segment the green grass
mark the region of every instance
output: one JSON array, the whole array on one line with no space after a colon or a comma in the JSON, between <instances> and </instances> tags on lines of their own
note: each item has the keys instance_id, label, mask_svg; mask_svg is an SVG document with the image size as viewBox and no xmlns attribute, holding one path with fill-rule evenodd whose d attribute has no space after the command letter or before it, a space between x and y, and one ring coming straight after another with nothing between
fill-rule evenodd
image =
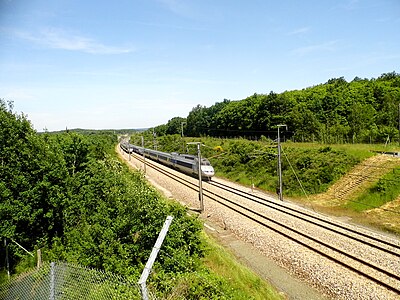
<instances>
[{"instance_id":1,"label":"green grass","mask_svg":"<svg viewBox=\"0 0 400 300\"><path fill-rule=\"evenodd\" d=\"M204 260L205 265L214 273L228 280L231 291L232 299L254 299L258 300L273 299L286 299L277 292L274 288L248 268L238 263L234 255L221 246L212 238L210 236L204 235L209 248L208 249L207 254Z\"/></svg>"},{"instance_id":2,"label":"green grass","mask_svg":"<svg viewBox=\"0 0 400 300\"><path fill-rule=\"evenodd\" d=\"M0 285L7 282L9 279L7 273L7 271L5 270L0 270Z\"/></svg>"},{"instance_id":3,"label":"green grass","mask_svg":"<svg viewBox=\"0 0 400 300\"><path fill-rule=\"evenodd\" d=\"M304 149L319 149L325 147L330 147L334 150L338 151L339 150L343 151L350 156L358 158L359 160L363 160L374 155L374 151L395 151L400 148L395 146L387 147L383 146L385 145L375 144L331 144L309 143L294 143L288 142L286 143L282 143L282 147Z\"/></svg>"},{"instance_id":4,"label":"green grass","mask_svg":"<svg viewBox=\"0 0 400 300\"><path fill-rule=\"evenodd\" d=\"M392 172L388 173L381 178L372 186L367 190L353 200L348 201L344 206L345 208L353 210L357 212L361 212L373 208L379 207L391 201L395 200L400 193L400 182L399 178L400 172L400 168L395 168Z\"/></svg>"}]
</instances>

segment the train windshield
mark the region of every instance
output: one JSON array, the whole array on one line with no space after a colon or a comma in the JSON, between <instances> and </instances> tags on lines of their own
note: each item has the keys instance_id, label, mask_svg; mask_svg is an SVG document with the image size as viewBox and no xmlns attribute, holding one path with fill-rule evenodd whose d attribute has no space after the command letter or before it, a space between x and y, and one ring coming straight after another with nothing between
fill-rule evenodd
<instances>
[{"instance_id":1,"label":"train windshield","mask_svg":"<svg viewBox=\"0 0 400 300\"><path fill-rule=\"evenodd\" d=\"M201 165L210 166L211 165L209 161L207 160L203 160L205 159L201 160Z\"/></svg>"}]
</instances>

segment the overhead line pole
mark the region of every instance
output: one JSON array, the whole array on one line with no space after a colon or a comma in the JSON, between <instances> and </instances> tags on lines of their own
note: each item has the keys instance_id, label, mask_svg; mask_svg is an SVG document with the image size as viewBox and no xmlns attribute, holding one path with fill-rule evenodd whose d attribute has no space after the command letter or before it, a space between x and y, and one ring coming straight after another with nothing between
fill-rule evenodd
<instances>
[{"instance_id":1,"label":"overhead line pole","mask_svg":"<svg viewBox=\"0 0 400 300\"><path fill-rule=\"evenodd\" d=\"M185 122L181 122L181 135L182 139L184 136L183 125L187 123Z\"/></svg>"},{"instance_id":2,"label":"overhead line pole","mask_svg":"<svg viewBox=\"0 0 400 300\"><path fill-rule=\"evenodd\" d=\"M184 134L183 127L185 123L186 125L186 122L181 122L181 136L183 144L182 143L183 147L182 153L186 152L184 150L185 144L183 138L184 138Z\"/></svg>"},{"instance_id":3,"label":"overhead line pole","mask_svg":"<svg viewBox=\"0 0 400 300\"><path fill-rule=\"evenodd\" d=\"M198 165L199 183L199 194L200 208L200 212L203 212L204 210L203 194L202 187L201 169L201 158L200 143L197 144L198 156Z\"/></svg>"},{"instance_id":4,"label":"overhead line pole","mask_svg":"<svg viewBox=\"0 0 400 300\"><path fill-rule=\"evenodd\" d=\"M279 124L278 126L277 124L278 130L278 141L277 139L278 145L278 167L279 185L279 200L282 201L283 201L283 197L282 192L283 188L282 179L282 175L281 158L281 154L280 135L280 127L286 127L286 131L287 129L287 125L285 124Z\"/></svg>"},{"instance_id":5,"label":"overhead line pole","mask_svg":"<svg viewBox=\"0 0 400 300\"><path fill-rule=\"evenodd\" d=\"M156 149L157 151L157 146L156 133L153 127L153 141L154 147L153 145L155 151Z\"/></svg>"},{"instance_id":6,"label":"overhead line pole","mask_svg":"<svg viewBox=\"0 0 400 300\"><path fill-rule=\"evenodd\" d=\"M146 169L145 154L144 142L144 138L145 137L141 136L142 145L143 153L143 162L144 174L146 174Z\"/></svg>"},{"instance_id":7,"label":"overhead line pole","mask_svg":"<svg viewBox=\"0 0 400 300\"><path fill-rule=\"evenodd\" d=\"M6 254L6 264L8 279L10 279L10 266L9 262L8 249L7 240L8 239L4 238L5 256Z\"/></svg>"},{"instance_id":8,"label":"overhead line pole","mask_svg":"<svg viewBox=\"0 0 400 300\"><path fill-rule=\"evenodd\" d=\"M201 152L200 148L201 144L200 142L192 142L186 144L197 144L198 160L198 169L199 187L199 194L200 208L200 212L203 212L204 210L203 192L202 187L201 168Z\"/></svg>"}]
</instances>

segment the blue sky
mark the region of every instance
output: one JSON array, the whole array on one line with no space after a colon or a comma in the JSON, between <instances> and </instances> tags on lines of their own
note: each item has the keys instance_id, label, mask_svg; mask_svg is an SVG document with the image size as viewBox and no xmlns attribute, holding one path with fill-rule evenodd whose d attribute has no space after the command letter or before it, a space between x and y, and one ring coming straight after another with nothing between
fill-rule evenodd
<instances>
[{"instance_id":1,"label":"blue sky","mask_svg":"<svg viewBox=\"0 0 400 300\"><path fill-rule=\"evenodd\" d=\"M375 78L386 72L400 72L400 0L276 0L118 0L114 1L36 0L0 0L0 98L14 101L14 111L26 113L37 131L46 128L50 131L69 128L108 129L153 127L164 123L175 116L186 117L197 104L209 106L224 99L239 100L256 93L280 92L313 86L341 76L350 82L354 77Z\"/></svg>"}]
</instances>

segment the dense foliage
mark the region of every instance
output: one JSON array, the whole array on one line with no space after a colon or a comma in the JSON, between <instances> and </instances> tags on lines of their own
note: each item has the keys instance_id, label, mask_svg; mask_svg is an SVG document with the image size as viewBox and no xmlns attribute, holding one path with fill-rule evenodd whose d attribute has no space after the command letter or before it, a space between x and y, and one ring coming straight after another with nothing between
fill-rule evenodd
<instances>
[{"instance_id":1,"label":"dense foliage","mask_svg":"<svg viewBox=\"0 0 400 300\"><path fill-rule=\"evenodd\" d=\"M314 149L306 149L292 148L286 146L282 155L282 172L283 190L285 195L295 196L303 194L299 180L308 194L313 194L325 191L331 184L344 175L349 168L357 162L354 158L350 157L344 152L335 150L329 147L322 147ZM237 181L249 184L251 183L258 187L275 192L278 186L277 167L277 151L276 147L266 147L259 143L252 142L241 140L230 142L229 147L229 153L211 160L217 172Z\"/></svg>"},{"instance_id":2,"label":"dense foliage","mask_svg":"<svg viewBox=\"0 0 400 300\"><path fill-rule=\"evenodd\" d=\"M150 281L160 294L174 293L174 285L183 282L190 282L185 293L192 298L204 297L230 299L229 285L226 281L210 273L199 264L204 254L204 245L200 237L201 225L194 217L188 215L186 209L179 205L163 200L157 192L148 185L141 173L129 171L127 167L107 151L114 151L116 137L105 134L97 135L83 135L72 132L53 134L37 134L24 115L17 115L12 112L12 105L0 100L0 238L9 240L9 255L13 269L27 255L12 240L16 241L30 251L40 247L44 250L45 258L51 260L63 260L114 272L137 280L142 270L167 215L172 215L174 219L158 257ZM3 242L0 246L0 270L5 266ZM217 287L225 286L223 292ZM197 274L195 281L192 274Z\"/></svg>"},{"instance_id":3,"label":"dense foliage","mask_svg":"<svg viewBox=\"0 0 400 300\"><path fill-rule=\"evenodd\" d=\"M295 141L316 141L326 143L341 143L345 142L364 143L384 142L388 139L393 140L398 140L400 93L400 75L394 72L382 74L378 79L361 79L357 77L349 83L343 77L330 79L328 82L300 90L286 91L279 94L272 92L268 94L255 94L239 101L224 100L209 107L197 105L182 122L187 122L184 127L184 134L188 136L212 136L217 137L242 136L265 136L276 139L276 124L287 124L290 132L282 132ZM175 125L175 118L169 122L156 128L157 134L171 133L180 134L181 128Z\"/></svg>"}]
</instances>

